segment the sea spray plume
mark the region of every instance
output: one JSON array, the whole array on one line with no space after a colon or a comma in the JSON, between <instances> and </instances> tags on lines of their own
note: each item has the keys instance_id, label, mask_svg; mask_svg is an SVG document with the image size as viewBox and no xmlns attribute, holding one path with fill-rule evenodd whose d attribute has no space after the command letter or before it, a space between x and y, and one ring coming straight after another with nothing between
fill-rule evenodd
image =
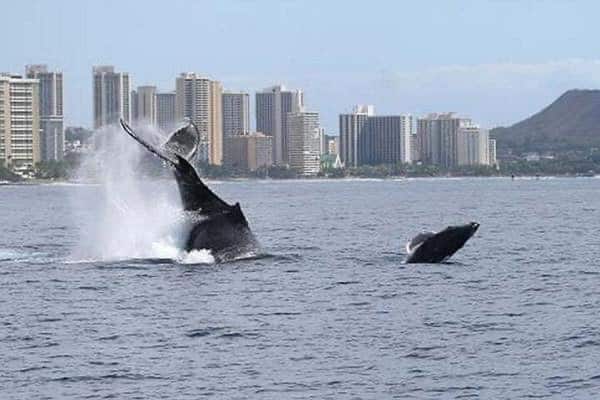
<instances>
[{"instance_id":1,"label":"sea spray plume","mask_svg":"<svg viewBox=\"0 0 600 400\"><path fill-rule=\"evenodd\" d=\"M175 138L187 135L195 136L200 143L199 132L193 124L180 129L184 132L176 132L169 136L169 140L163 146L157 146L144 139L121 119L121 125L126 133L153 154L160 158L173 170L186 218L191 227L185 241L184 249L189 252L195 251L210 250L216 261L225 261L237 258L251 256L258 250L258 243L251 231L239 204L229 205L209 189L199 177L197 172L190 162L169 143Z\"/></svg>"},{"instance_id":2,"label":"sea spray plume","mask_svg":"<svg viewBox=\"0 0 600 400\"><path fill-rule=\"evenodd\" d=\"M129 141L124 137L116 126L109 126L96 131L94 135L95 150L85 156L78 174L99 184L100 196L97 190L93 190L93 197L82 189L75 201L85 203L85 213L78 217L81 229L81 242L72 254L75 259L107 260L141 258L181 258L185 256L180 251L183 234L182 217L175 187L167 181L149 181L143 176L148 174L148 163L143 163L144 154L139 147L131 146ZM145 125L142 130L149 139L157 143L164 141L164 137L157 130Z\"/></svg>"}]
</instances>

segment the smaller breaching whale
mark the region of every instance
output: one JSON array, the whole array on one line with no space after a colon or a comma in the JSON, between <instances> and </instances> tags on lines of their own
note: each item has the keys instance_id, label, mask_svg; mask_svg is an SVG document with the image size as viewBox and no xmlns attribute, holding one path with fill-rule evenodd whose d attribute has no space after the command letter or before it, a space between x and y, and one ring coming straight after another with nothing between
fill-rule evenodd
<instances>
[{"instance_id":1,"label":"smaller breaching whale","mask_svg":"<svg viewBox=\"0 0 600 400\"><path fill-rule=\"evenodd\" d=\"M440 263L447 260L455 253L464 246L465 243L473 236L480 226L478 222L472 222L468 224L455 226L450 226L439 232L424 232L414 237L406 246L407 256L406 263Z\"/></svg>"},{"instance_id":2,"label":"smaller breaching whale","mask_svg":"<svg viewBox=\"0 0 600 400\"><path fill-rule=\"evenodd\" d=\"M186 251L209 249L216 262L227 261L255 253L259 247L258 242L251 231L248 223L242 211L239 203L231 205L222 200L204 184L193 167L188 160L193 158L200 142L198 131L192 122L171 134L166 142L161 146L155 146L140 138L122 118L120 122L125 132L153 154L157 156L173 169L176 181L189 228L184 247Z\"/></svg>"}]
</instances>

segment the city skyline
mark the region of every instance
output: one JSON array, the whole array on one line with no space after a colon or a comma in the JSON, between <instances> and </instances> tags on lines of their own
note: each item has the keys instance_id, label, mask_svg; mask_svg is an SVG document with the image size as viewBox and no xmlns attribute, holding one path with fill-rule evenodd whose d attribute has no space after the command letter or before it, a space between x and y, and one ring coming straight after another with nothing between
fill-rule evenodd
<instances>
[{"instance_id":1,"label":"city skyline","mask_svg":"<svg viewBox=\"0 0 600 400\"><path fill-rule=\"evenodd\" d=\"M94 125L96 130L113 125L121 118L128 122L141 123L164 127L186 119L193 121L200 134L199 162L206 162L213 165L243 165L255 169L269 160L276 166L287 166L306 176L315 175L319 172L323 155L330 154L326 132L320 124L319 112L306 112L303 89L291 90L282 85L272 86L255 93L257 135L249 136L249 93L224 92L221 82L194 72L181 73L176 79L176 93L157 93L156 86L139 86L131 91L129 72L118 72L112 64L92 67ZM416 132L413 115L376 115L374 105L357 105L351 114L339 114L339 143L341 151L339 163L350 167L417 162L449 168L464 165L495 165L496 153L495 142L490 143L488 130L473 123L470 118L457 118L454 113L434 113L418 119ZM29 145L34 147L26 152L28 160L23 166L33 167L37 160L59 160L63 158L65 145L62 121L63 105L62 93L63 79L61 72L49 73L46 65L26 65L26 78L33 78L29 83L33 103L40 105L29 110L32 129ZM14 127L2 134L4 151L0 156L7 165L11 163L12 153L21 151L22 139L20 131ZM18 101L19 92L9 86L2 91L9 97L3 99L0 105ZM19 116L20 110L4 107L8 111L7 122ZM262 150L269 145L272 149L271 156L267 158ZM262 134L271 138L268 142L262 139ZM20 75L12 75L13 79L21 79Z\"/></svg>"},{"instance_id":2,"label":"city skyline","mask_svg":"<svg viewBox=\"0 0 600 400\"><path fill-rule=\"evenodd\" d=\"M307 102L320 111L322 124L329 132L335 129L338 113L353 104L364 102L377 105L381 114L408 113L419 116L438 110L460 111L472 116L485 126L509 125L531 114L568 89L600 86L600 61L592 38L600 32L593 19L600 6L591 2L548 3L460 2L451 4L386 2L386 7L353 6L352 2L333 2L311 6L304 2L195 2L178 1L167 4L149 4L133 1L122 4L114 2L81 4L75 8L71 2L59 1L50 3L34 1L11 6L20 19L8 19L0 28L0 33L24 32L19 41L8 42L3 50L4 70L11 72L21 71L22 65L39 63L60 66L69 85L65 85L65 124L88 126L92 116L91 89L87 82L91 65L112 64L132 74L132 87L155 85L160 92L173 90L171 77L183 71L196 71L219 79L227 90L253 92L278 82L310 92ZM197 37L214 39L201 41L211 57L188 50ZM206 15L202 23L180 24L181 14ZM410 16L399 23L393 19L400 14ZM123 29L106 29L106 22ZM262 40L265 36L272 39L268 46ZM133 14L138 24L130 24ZM246 29L251 18L253 29ZM312 29L305 29L309 20Z\"/></svg>"}]
</instances>

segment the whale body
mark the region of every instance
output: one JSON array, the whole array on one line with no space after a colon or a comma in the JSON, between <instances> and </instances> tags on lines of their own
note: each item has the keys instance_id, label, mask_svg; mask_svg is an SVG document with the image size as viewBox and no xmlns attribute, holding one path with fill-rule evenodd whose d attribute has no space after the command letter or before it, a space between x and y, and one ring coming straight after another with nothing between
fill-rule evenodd
<instances>
[{"instance_id":1,"label":"whale body","mask_svg":"<svg viewBox=\"0 0 600 400\"><path fill-rule=\"evenodd\" d=\"M406 263L440 263L445 261L465 245L465 243L472 237L479 227L478 222L472 222L464 225L450 226L439 232L424 232L414 237L406 246L407 256Z\"/></svg>"},{"instance_id":2,"label":"whale body","mask_svg":"<svg viewBox=\"0 0 600 400\"><path fill-rule=\"evenodd\" d=\"M161 146L152 145L138 136L126 122L121 120L121 125L126 133L172 168L189 228L184 246L185 251L200 250L209 250L217 262L227 261L254 252L258 247L258 243L250 228L239 203L231 205L220 198L205 185L194 168L186 158L192 158L195 153L200 140L198 132L194 124L190 123L186 126L172 133L166 143Z\"/></svg>"}]
</instances>

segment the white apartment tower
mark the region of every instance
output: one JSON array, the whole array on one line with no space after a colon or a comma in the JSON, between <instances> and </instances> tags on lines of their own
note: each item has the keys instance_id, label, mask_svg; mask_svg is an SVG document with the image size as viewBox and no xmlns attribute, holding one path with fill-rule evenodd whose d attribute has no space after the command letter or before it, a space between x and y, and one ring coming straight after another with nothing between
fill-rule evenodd
<instances>
[{"instance_id":1,"label":"white apartment tower","mask_svg":"<svg viewBox=\"0 0 600 400\"><path fill-rule=\"evenodd\" d=\"M277 165L282 165L289 162L288 155L289 148L288 141L289 139L287 119L288 113L297 113L303 111L304 105L304 99L303 92L299 90L292 91L281 85L270 87L265 89L261 92L256 93L256 130L272 137L273 151L273 162Z\"/></svg>"},{"instance_id":2,"label":"white apartment tower","mask_svg":"<svg viewBox=\"0 0 600 400\"><path fill-rule=\"evenodd\" d=\"M63 75L61 71L49 72L47 66L41 64L39 65L30 65L26 66L26 77L30 79L35 79L39 80L39 95L40 133L40 152L41 160L45 161L54 160L62 160L64 156L65 145L63 111Z\"/></svg>"},{"instance_id":3,"label":"white apartment tower","mask_svg":"<svg viewBox=\"0 0 600 400\"><path fill-rule=\"evenodd\" d=\"M235 136L248 134L250 130L250 119L249 96L247 93L239 92L225 92L222 96L222 101L223 137L226 138Z\"/></svg>"},{"instance_id":4,"label":"white apartment tower","mask_svg":"<svg viewBox=\"0 0 600 400\"><path fill-rule=\"evenodd\" d=\"M130 79L128 73L115 72L114 66L93 66L93 98L94 130L108 125L117 124L120 118L123 118L126 122L130 122L131 112L131 104Z\"/></svg>"},{"instance_id":5,"label":"white apartment tower","mask_svg":"<svg viewBox=\"0 0 600 400\"><path fill-rule=\"evenodd\" d=\"M200 133L202 144L199 155L200 160L215 165L221 165L223 156L222 101L222 87L221 83L195 73L190 72L181 74L176 80L176 120L188 118L195 123Z\"/></svg>"},{"instance_id":6,"label":"white apartment tower","mask_svg":"<svg viewBox=\"0 0 600 400\"><path fill-rule=\"evenodd\" d=\"M457 135L457 153L456 162L458 166L467 165L489 165L489 130L483 129L476 125L459 128Z\"/></svg>"},{"instance_id":7,"label":"white apartment tower","mask_svg":"<svg viewBox=\"0 0 600 400\"><path fill-rule=\"evenodd\" d=\"M39 80L24 78L18 75L0 75L0 164L11 168L18 172L23 172L32 170L37 162L41 161L40 146L40 125L39 108L40 104L39 93Z\"/></svg>"},{"instance_id":8,"label":"white apartment tower","mask_svg":"<svg viewBox=\"0 0 600 400\"><path fill-rule=\"evenodd\" d=\"M319 114L315 112L296 112L288 114L289 140L289 164L291 168L306 176L313 176L318 174L320 170L320 137Z\"/></svg>"}]
</instances>

